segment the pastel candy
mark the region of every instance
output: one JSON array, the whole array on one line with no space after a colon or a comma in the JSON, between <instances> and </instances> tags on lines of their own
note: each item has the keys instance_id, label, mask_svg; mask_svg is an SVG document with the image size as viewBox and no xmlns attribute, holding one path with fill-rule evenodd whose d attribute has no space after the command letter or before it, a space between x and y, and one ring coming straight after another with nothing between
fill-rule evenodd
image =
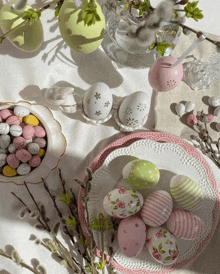
<instances>
[{"instance_id":1,"label":"pastel candy","mask_svg":"<svg viewBox=\"0 0 220 274\"><path fill-rule=\"evenodd\" d=\"M31 169L30 165L29 165L26 163L22 163L17 169L17 173L20 175L25 175L29 173L30 173Z\"/></svg>"},{"instance_id":2,"label":"pastel candy","mask_svg":"<svg viewBox=\"0 0 220 274\"><path fill-rule=\"evenodd\" d=\"M40 157L44 156L45 152L45 150L44 149L40 149L38 153L36 154Z\"/></svg>"},{"instance_id":3,"label":"pastel candy","mask_svg":"<svg viewBox=\"0 0 220 274\"><path fill-rule=\"evenodd\" d=\"M40 165L41 161L40 157L38 155L34 155L29 162L28 162L31 167L36 167Z\"/></svg>"},{"instance_id":4,"label":"pastel candy","mask_svg":"<svg viewBox=\"0 0 220 274\"><path fill-rule=\"evenodd\" d=\"M38 144L36 143L30 143L29 145L28 143L27 149L28 147L28 151L32 154L37 154L39 152L40 148Z\"/></svg>"},{"instance_id":5,"label":"pastel candy","mask_svg":"<svg viewBox=\"0 0 220 274\"><path fill-rule=\"evenodd\" d=\"M3 169L3 174L6 176L11 177L16 175L17 174L16 169L13 168L8 165L6 165Z\"/></svg>"},{"instance_id":6,"label":"pastel candy","mask_svg":"<svg viewBox=\"0 0 220 274\"><path fill-rule=\"evenodd\" d=\"M23 117L28 116L30 113L29 109L23 106L16 106L14 109L14 114L18 116Z\"/></svg>"},{"instance_id":7,"label":"pastel candy","mask_svg":"<svg viewBox=\"0 0 220 274\"><path fill-rule=\"evenodd\" d=\"M46 134L46 132L43 127L39 126L35 126L34 129L35 130L34 135L37 137L44 137Z\"/></svg>"},{"instance_id":8,"label":"pastel candy","mask_svg":"<svg viewBox=\"0 0 220 274\"><path fill-rule=\"evenodd\" d=\"M10 127L9 126L7 123L0 123L0 134L8 134L9 132Z\"/></svg>"},{"instance_id":9,"label":"pastel candy","mask_svg":"<svg viewBox=\"0 0 220 274\"><path fill-rule=\"evenodd\" d=\"M14 138L13 142L13 146L14 145L16 149L20 149L25 147L26 143L26 140L22 137L19 136L19 137Z\"/></svg>"},{"instance_id":10,"label":"pastel candy","mask_svg":"<svg viewBox=\"0 0 220 274\"><path fill-rule=\"evenodd\" d=\"M8 150L7 148L0 148L0 154L7 154Z\"/></svg>"},{"instance_id":11,"label":"pastel candy","mask_svg":"<svg viewBox=\"0 0 220 274\"><path fill-rule=\"evenodd\" d=\"M20 150L16 151L16 156L20 161L25 162L29 161L32 157L32 156L29 151L28 151L25 149L18 149Z\"/></svg>"},{"instance_id":12,"label":"pastel candy","mask_svg":"<svg viewBox=\"0 0 220 274\"><path fill-rule=\"evenodd\" d=\"M4 109L0 111L0 114L1 118L5 120L6 119L10 116L13 115L13 111L10 109Z\"/></svg>"},{"instance_id":13,"label":"pastel candy","mask_svg":"<svg viewBox=\"0 0 220 274\"><path fill-rule=\"evenodd\" d=\"M35 131L34 127L30 125L26 125L23 129L23 136L26 140L30 140L33 136Z\"/></svg>"},{"instance_id":14,"label":"pastel candy","mask_svg":"<svg viewBox=\"0 0 220 274\"><path fill-rule=\"evenodd\" d=\"M39 148L44 148L46 145L46 140L44 138L36 137L38 138L34 138L34 143L36 143L41 147Z\"/></svg>"},{"instance_id":15,"label":"pastel candy","mask_svg":"<svg viewBox=\"0 0 220 274\"><path fill-rule=\"evenodd\" d=\"M7 154L1 153L0 156L0 167L4 166L6 162Z\"/></svg>"},{"instance_id":16,"label":"pastel candy","mask_svg":"<svg viewBox=\"0 0 220 274\"><path fill-rule=\"evenodd\" d=\"M17 125L12 125L10 128L10 132L12 136L16 137L21 135L22 134L22 130L21 126Z\"/></svg>"},{"instance_id":17,"label":"pastel candy","mask_svg":"<svg viewBox=\"0 0 220 274\"><path fill-rule=\"evenodd\" d=\"M21 123L21 122L18 116L13 115L9 117L8 117L6 121L6 122L9 126L14 125L20 125Z\"/></svg>"},{"instance_id":18,"label":"pastel candy","mask_svg":"<svg viewBox=\"0 0 220 274\"><path fill-rule=\"evenodd\" d=\"M185 210L192 211L198 209L202 204L203 200L203 196L202 191L198 184L188 177L184 175L177 175L173 176L170 182L170 191L171 195L177 204Z\"/></svg>"},{"instance_id":19,"label":"pastel candy","mask_svg":"<svg viewBox=\"0 0 220 274\"><path fill-rule=\"evenodd\" d=\"M9 146L11 139L9 135L6 135L4 134L0 136L0 147L3 148L7 148Z\"/></svg>"},{"instance_id":20,"label":"pastel candy","mask_svg":"<svg viewBox=\"0 0 220 274\"><path fill-rule=\"evenodd\" d=\"M8 146L8 151L13 154L17 151L17 150L13 144L13 143Z\"/></svg>"},{"instance_id":21,"label":"pastel candy","mask_svg":"<svg viewBox=\"0 0 220 274\"><path fill-rule=\"evenodd\" d=\"M25 117L23 118L25 119L23 119L26 124L28 125L37 126L39 124L39 120L33 115L29 114L31 115L29 115Z\"/></svg>"},{"instance_id":22,"label":"pastel candy","mask_svg":"<svg viewBox=\"0 0 220 274\"><path fill-rule=\"evenodd\" d=\"M18 167L20 163L19 158L18 160L15 154L9 154L7 157L7 162L9 166L13 168L17 168Z\"/></svg>"}]
</instances>

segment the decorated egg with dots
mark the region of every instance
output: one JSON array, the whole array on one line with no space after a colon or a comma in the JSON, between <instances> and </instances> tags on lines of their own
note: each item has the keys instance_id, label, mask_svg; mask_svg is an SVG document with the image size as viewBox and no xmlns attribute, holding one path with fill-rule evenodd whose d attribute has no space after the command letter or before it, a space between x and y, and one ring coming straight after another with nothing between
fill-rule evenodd
<instances>
[{"instance_id":1,"label":"decorated egg with dots","mask_svg":"<svg viewBox=\"0 0 220 274\"><path fill-rule=\"evenodd\" d=\"M118 242L120 249L125 256L130 258L135 257L141 252L145 243L146 239L146 226L142 220L139 217L135 216L131 216L127 218L122 220L119 225L118 230Z\"/></svg>"},{"instance_id":2,"label":"decorated egg with dots","mask_svg":"<svg viewBox=\"0 0 220 274\"><path fill-rule=\"evenodd\" d=\"M159 263L165 265L169 265L173 264L178 260L179 254L179 246L177 241L173 235L167 230L162 227L150 227L147 231L147 238L146 242L149 252L154 259Z\"/></svg>"},{"instance_id":3,"label":"decorated egg with dots","mask_svg":"<svg viewBox=\"0 0 220 274\"><path fill-rule=\"evenodd\" d=\"M166 222L170 216L171 213L173 208L173 202L172 198L169 193L163 190L159 190L154 192L145 198L143 206L141 210L141 216L143 220L147 225L155 227L160 226Z\"/></svg>"},{"instance_id":4,"label":"decorated egg with dots","mask_svg":"<svg viewBox=\"0 0 220 274\"><path fill-rule=\"evenodd\" d=\"M126 182L136 189L146 189L150 188L154 186L158 183L160 177L160 173L158 169L155 164L151 162L146 160L136 159L127 164L123 169L122 173L124 178Z\"/></svg>"},{"instance_id":5,"label":"decorated egg with dots","mask_svg":"<svg viewBox=\"0 0 220 274\"><path fill-rule=\"evenodd\" d=\"M119 188L117 188L109 192L105 197L103 201L103 207L107 214L115 218L125 218L130 216L138 212L141 208L143 204L143 196L138 192L134 189L134 190L123 187Z\"/></svg>"}]
</instances>

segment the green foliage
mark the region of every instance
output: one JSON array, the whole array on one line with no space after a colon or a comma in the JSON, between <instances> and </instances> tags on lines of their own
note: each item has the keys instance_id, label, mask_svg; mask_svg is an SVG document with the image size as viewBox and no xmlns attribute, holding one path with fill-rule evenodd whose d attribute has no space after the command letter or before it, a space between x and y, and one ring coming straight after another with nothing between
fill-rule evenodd
<instances>
[{"instance_id":1,"label":"green foliage","mask_svg":"<svg viewBox=\"0 0 220 274\"><path fill-rule=\"evenodd\" d=\"M164 54L167 48L171 46L170 44L165 41L161 41L163 42L157 42L157 46L156 49L162 57L163 55L164 57Z\"/></svg>"},{"instance_id":2,"label":"green foliage","mask_svg":"<svg viewBox=\"0 0 220 274\"><path fill-rule=\"evenodd\" d=\"M84 245L84 241L82 237L81 239L80 237L79 242L81 245Z\"/></svg>"},{"instance_id":3,"label":"green foliage","mask_svg":"<svg viewBox=\"0 0 220 274\"><path fill-rule=\"evenodd\" d=\"M55 11L54 14L56 18L57 16L58 18L59 14L62 4L62 2L58 2L57 6L55 7Z\"/></svg>"},{"instance_id":4,"label":"green foliage","mask_svg":"<svg viewBox=\"0 0 220 274\"><path fill-rule=\"evenodd\" d=\"M173 17L176 18L178 17L178 14L176 10L173 14Z\"/></svg>"},{"instance_id":5,"label":"green foliage","mask_svg":"<svg viewBox=\"0 0 220 274\"><path fill-rule=\"evenodd\" d=\"M38 11L35 10L31 8L26 11L24 11L24 15L23 15L22 19L27 20L25 19L30 19L30 26L34 21L38 21L41 15L41 13L42 12Z\"/></svg>"},{"instance_id":6,"label":"green foliage","mask_svg":"<svg viewBox=\"0 0 220 274\"><path fill-rule=\"evenodd\" d=\"M145 1L141 3L140 6L139 11L139 15L142 15L144 11L150 11L150 4L149 0L143 0Z\"/></svg>"},{"instance_id":7,"label":"green foliage","mask_svg":"<svg viewBox=\"0 0 220 274\"><path fill-rule=\"evenodd\" d=\"M95 4L88 3L85 9L82 10L82 17L84 21L84 25L91 26L91 25L96 23L96 21L101 21L101 19L97 12L97 5Z\"/></svg>"},{"instance_id":8,"label":"green foliage","mask_svg":"<svg viewBox=\"0 0 220 274\"><path fill-rule=\"evenodd\" d=\"M58 200L61 201L67 204L70 204L70 198L68 192L64 193L66 194L62 194L62 197Z\"/></svg>"},{"instance_id":9,"label":"green foliage","mask_svg":"<svg viewBox=\"0 0 220 274\"><path fill-rule=\"evenodd\" d=\"M97 219L96 217L93 221L91 225L91 229L93 230L104 231L109 229L113 227L114 226L108 223L110 221L106 218L103 217L105 216L101 213L99 213L99 218Z\"/></svg>"},{"instance_id":10,"label":"green foliage","mask_svg":"<svg viewBox=\"0 0 220 274\"><path fill-rule=\"evenodd\" d=\"M104 269L105 263L106 265L106 260L103 261L105 262L99 261L99 263L97 265L97 270L101 270Z\"/></svg>"},{"instance_id":11,"label":"green foliage","mask_svg":"<svg viewBox=\"0 0 220 274\"><path fill-rule=\"evenodd\" d=\"M128 11L129 7L129 2L128 2L124 4L124 9L127 9Z\"/></svg>"},{"instance_id":12,"label":"green foliage","mask_svg":"<svg viewBox=\"0 0 220 274\"><path fill-rule=\"evenodd\" d=\"M77 223L76 219L71 215L70 216L66 221L67 227L72 227L76 225Z\"/></svg>"},{"instance_id":13,"label":"green foliage","mask_svg":"<svg viewBox=\"0 0 220 274\"><path fill-rule=\"evenodd\" d=\"M184 10L186 13L186 17L188 18L192 18L196 21L198 21L198 19L202 19L203 17L202 10L200 10L197 6L197 5L199 1L195 1L197 2L188 2L186 6L185 5Z\"/></svg>"}]
</instances>

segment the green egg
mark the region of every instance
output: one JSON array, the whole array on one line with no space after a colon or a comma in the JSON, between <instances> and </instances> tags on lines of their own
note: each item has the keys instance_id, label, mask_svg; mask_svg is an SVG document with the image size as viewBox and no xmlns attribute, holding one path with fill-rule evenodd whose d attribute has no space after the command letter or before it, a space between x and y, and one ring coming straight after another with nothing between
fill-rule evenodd
<instances>
[{"instance_id":1,"label":"green egg","mask_svg":"<svg viewBox=\"0 0 220 274\"><path fill-rule=\"evenodd\" d=\"M101 19L101 21L97 21L90 26L85 25L82 16L82 10L87 6L87 1L82 0L81 8L77 8L73 0L66 0L63 4L60 11L59 16L59 26L61 34L63 38L69 47L75 51L87 54L92 52L98 48L102 42L104 36L105 28L105 18L102 12L100 5L96 2L95 3L97 6L97 12Z\"/></svg>"},{"instance_id":2,"label":"green egg","mask_svg":"<svg viewBox=\"0 0 220 274\"><path fill-rule=\"evenodd\" d=\"M146 160L142 160L138 159L132 161L125 166L122 173L123 173L123 177L127 183L136 189L148 189L154 186L158 183L160 176L160 175L159 171L155 164Z\"/></svg>"},{"instance_id":3,"label":"green egg","mask_svg":"<svg viewBox=\"0 0 220 274\"><path fill-rule=\"evenodd\" d=\"M43 41L43 29L42 24L40 20L33 22L30 26L30 23L28 23L22 27L10 34L7 38L11 43L19 49L23 51L32 52L37 50L41 45ZM4 34L17 26L25 20L21 18L24 16L24 12L19 12L15 10L10 10L10 9L6 3L1 9L0 12L0 26ZM31 8L31 6L27 6L26 10L30 8Z\"/></svg>"}]
</instances>

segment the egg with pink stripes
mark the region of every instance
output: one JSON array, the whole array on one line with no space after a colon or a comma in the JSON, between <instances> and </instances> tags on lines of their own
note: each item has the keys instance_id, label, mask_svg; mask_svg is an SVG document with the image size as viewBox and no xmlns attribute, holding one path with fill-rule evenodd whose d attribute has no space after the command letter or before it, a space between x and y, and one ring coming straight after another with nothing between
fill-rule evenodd
<instances>
[{"instance_id":1,"label":"egg with pink stripes","mask_svg":"<svg viewBox=\"0 0 220 274\"><path fill-rule=\"evenodd\" d=\"M172 234L177 237L181 238L185 240L193 240L197 238L203 233L204 229L204 224L203 220L194 214L190 212L177 210L177 211L172 212L170 217L166 223L167 227Z\"/></svg>"},{"instance_id":2,"label":"egg with pink stripes","mask_svg":"<svg viewBox=\"0 0 220 274\"><path fill-rule=\"evenodd\" d=\"M154 192L145 198L143 206L141 210L141 215L144 222L148 225L153 227L160 226L166 222L170 216L173 208L173 201L171 195L167 192L163 190L159 190Z\"/></svg>"}]
</instances>

